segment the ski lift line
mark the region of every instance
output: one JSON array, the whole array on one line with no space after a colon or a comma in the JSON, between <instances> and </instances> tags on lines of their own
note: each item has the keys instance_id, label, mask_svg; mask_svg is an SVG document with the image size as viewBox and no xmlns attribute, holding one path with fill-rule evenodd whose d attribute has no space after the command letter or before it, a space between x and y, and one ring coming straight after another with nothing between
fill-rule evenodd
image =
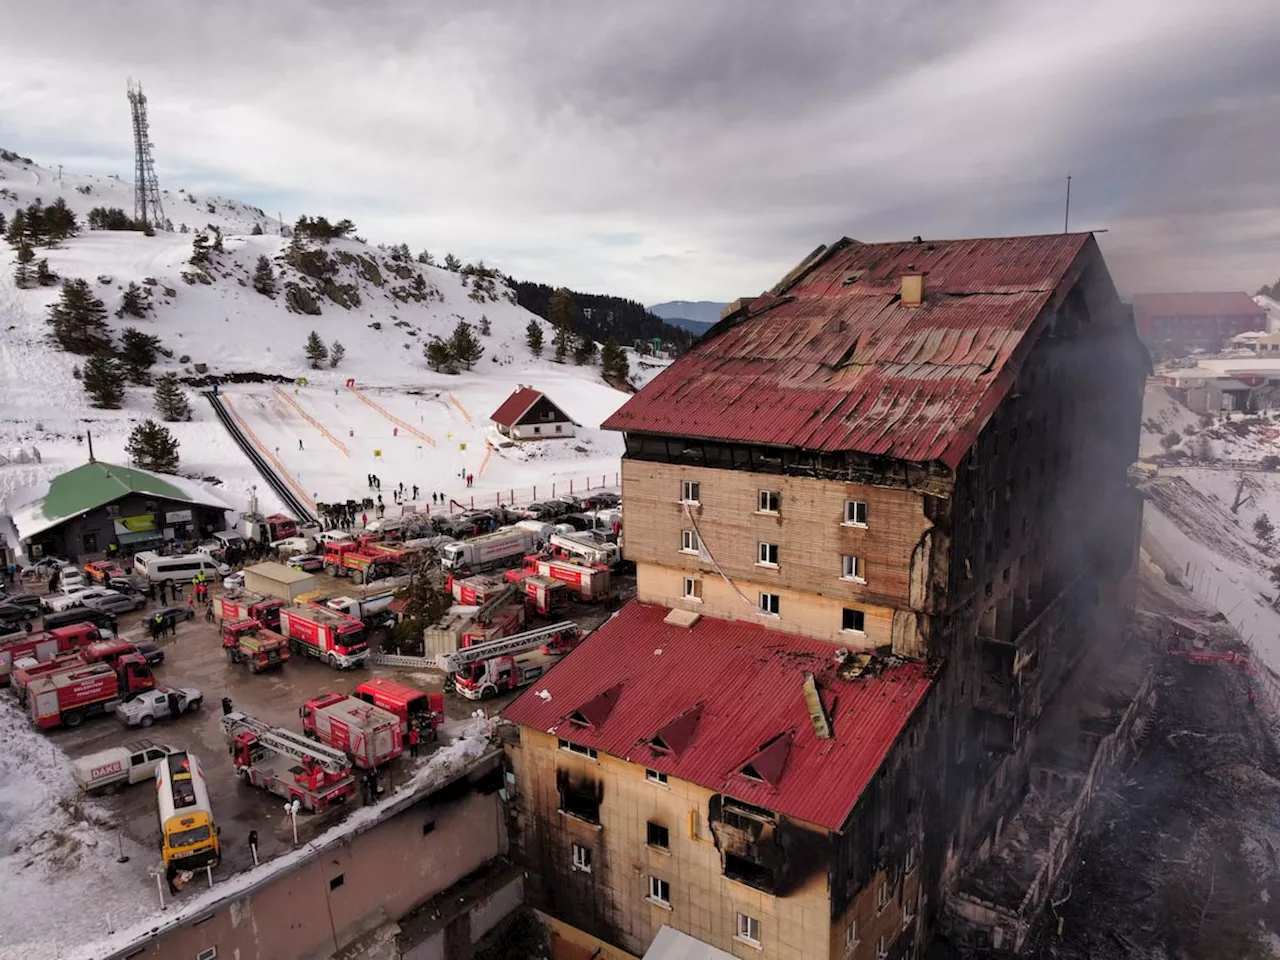
<instances>
[{"instance_id":1,"label":"ski lift line","mask_svg":"<svg viewBox=\"0 0 1280 960\"><path fill-rule=\"evenodd\" d=\"M578 630L577 625L572 621L565 621L557 624L462 648L454 652L438 654L437 667L447 673L455 673L468 664L498 656L517 653L538 648L556 635Z\"/></svg>"},{"instance_id":2,"label":"ski lift line","mask_svg":"<svg viewBox=\"0 0 1280 960\"><path fill-rule=\"evenodd\" d=\"M450 393L448 398L450 402L462 415L468 424L474 423L471 416L454 394Z\"/></svg>"},{"instance_id":3,"label":"ski lift line","mask_svg":"<svg viewBox=\"0 0 1280 960\"><path fill-rule=\"evenodd\" d=\"M348 386L347 389L359 399L379 413L386 419L401 429L429 443L432 447L436 447L436 441L430 436L424 432L391 413L382 406L367 396L355 386Z\"/></svg>"},{"instance_id":4,"label":"ski lift line","mask_svg":"<svg viewBox=\"0 0 1280 960\"><path fill-rule=\"evenodd\" d=\"M277 385L274 388L276 394L289 405L322 435L326 439L340 450L345 456L350 457L349 448L313 417L305 411L297 401Z\"/></svg>"},{"instance_id":5,"label":"ski lift line","mask_svg":"<svg viewBox=\"0 0 1280 960\"><path fill-rule=\"evenodd\" d=\"M238 416L234 418L222 401L226 399L207 390L204 395L212 405L218 419L267 484L279 497L289 511L301 522L315 522L315 516L272 468L260 449L261 442L255 436L254 440L259 446L255 446L237 424Z\"/></svg>"}]
</instances>

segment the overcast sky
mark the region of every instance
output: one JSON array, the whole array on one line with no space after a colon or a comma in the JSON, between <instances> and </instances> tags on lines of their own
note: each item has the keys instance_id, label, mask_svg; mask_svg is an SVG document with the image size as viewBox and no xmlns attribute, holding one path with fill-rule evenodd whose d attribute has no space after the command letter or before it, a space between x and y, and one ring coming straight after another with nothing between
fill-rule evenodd
<instances>
[{"instance_id":1,"label":"overcast sky","mask_svg":"<svg viewBox=\"0 0 1280 960\"><path fill-rule=\"evenodd\" d=\"M1072 171L1072 227L1110 229L1102 240L1121 291L1252 288L1280 277L1280 3L1275 0L728 0L361 0L115 0L11 1L0 19L0 145L72 171L131 175L131 136L124 84L130 74L145 84L161 185L222 193L285 212L351 217L367 238L486 260L517 276L641 299L729 299L761 291L817 245L846 235L865 240L1061 231L1065 175Z\"/></svg>"}]
</instances>

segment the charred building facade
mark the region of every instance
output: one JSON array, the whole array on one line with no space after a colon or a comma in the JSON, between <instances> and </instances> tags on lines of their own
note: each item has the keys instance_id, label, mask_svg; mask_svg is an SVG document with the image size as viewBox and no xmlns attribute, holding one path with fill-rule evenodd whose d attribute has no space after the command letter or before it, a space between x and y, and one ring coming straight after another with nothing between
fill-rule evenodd
<instances>
[{"instance_id":1,"label":"charred building facade","mask_svg":"<svg viewBox=\"0 0 1280 960\"><path fill-rule=\"evenodd\" d=\"M810 662L809 725L784 717L790 745L773 786L746 801L787 823L782 782L824 795L847 781L840 764L795 765L809 747L822 756L821 718L877 680L843 670L850 657L872 666L877 678L919 668L929 687L896 727L854 712L828 732L880 744L878 765L849 804L850 819L804 820L825 841L781 843L781 861L732 859L737 834L711 835L718 878L700 884L711 898L724 878L735 887L753 870L791 878L794 851L826 849L811 868L823 876L822 933L766 956L871 957L915 949L915 917L941 924L949 897L1028 795L1040 721L1088 655L1118 647L1136 568L1142 506L1126 475L1137 451L1146 356L1091 234L871 245L845 240L816 251L767 294L731 306L721 323L605 423L627 436L623 473L628 523L625 554L638 565L638 609L660 608L700 630L741 628L776 637L769 649L802 651L820 641L831 657ZM521 698L508 714L525 728L512 758L522 782L516 845L558 894L582 887L581 870L557 870L550 848L569 844L558 812L535 800L577 756L571 748L528 749L554 727L570 745L577 704L602 692L584 679L572 691L555 688L586 655L578 650L551 674L550 701ZM651 931L598 897L546 903L548 914L625 949L642 950ZM737 741L702 780L706 814L742 799L746 744ZM645 753L661 721L645 716L654 730L628 729L632 742L589 743L601 773L618 761L662 771ZM875 918L892 903L903 926L871 936L858 906L869 898ZM815 922L805 885L788 882L769 895L775 912L792 900ZM777 693L742 691L744 709L769 712L792 695L780 678ZM716 926L698 922L703 906L663 921L697 937ZM606 727L639 709L623 683ZM646 867L626 845L609 852L638 878ZM599 651L622 629L615 620L591 640ZM701 682L712 699L725 671L709 669ZM740 651L738 670L752 671L764 655ZM742 937L702 937L731 952Z\"/></svg>"}]
</instances>

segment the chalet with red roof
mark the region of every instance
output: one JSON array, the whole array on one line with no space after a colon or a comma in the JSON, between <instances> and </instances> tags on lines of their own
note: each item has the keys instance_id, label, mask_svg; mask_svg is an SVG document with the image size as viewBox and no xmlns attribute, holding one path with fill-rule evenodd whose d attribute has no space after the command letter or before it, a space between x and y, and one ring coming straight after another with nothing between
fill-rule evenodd
<instances>
[{"instance_id":1,"label":"chalet with red roof","mask_svg":"<svg viewBox=\"0 0 1280 960\"><path fill-rule=\"evenodd\" d=\"M1014 824L1042 822L1040 781L1068 784L1054 800L1071 804L1083 781L1060 758L1091 756L1099 741L1079 739L1078 702L1060 694L1068 680L1119 649L1135 576L1142 506L1126 469L1136 458L1147 357L1091 234L865 244L847 238L817 250L766 293L734 303L715 327L603 424L625 435L626 557L637 565L637 599L505 711L521 733L508 752L518 780L513 848L530 874L529 894L563 941L642 954L664 924L736 956L852 959L915 956L929 933L976 937L998 948L1018 949L1042 906L1072 841L1054 833L1054 851L1022 851L1049 870L1013 870L998 890L982 883L1011 837L1048 834Z\"/></svg>"},{"instance_id":2,"label":"chalet with red roof","mask_svg":"<svg viewBox=\"0 0 1280 960\"><path fill-rule=\"evenodd\" d=\"M522 385L508 397L490 418L499 433L513 440L538 440L574 436L579 425L540 391Z\"/></svg>"}]
</instances>

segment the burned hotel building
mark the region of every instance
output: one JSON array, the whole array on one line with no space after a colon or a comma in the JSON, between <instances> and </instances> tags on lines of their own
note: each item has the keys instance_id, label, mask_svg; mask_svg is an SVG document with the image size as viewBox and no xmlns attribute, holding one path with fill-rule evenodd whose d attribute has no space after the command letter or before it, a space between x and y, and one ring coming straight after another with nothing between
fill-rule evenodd
<instances>
[{"instance_id":1,"label":"burned hotel building","mask_svg":"<svg viewBox=\"0 0 1280 960\"><path fill-rule=\"evenodd\" d=\"M738 957L859 959L916 956L928 931L963 930L975 915L962 901L968 874L998 847L1001 833L1035 792L1033 761L1048 711L1061 708L1080 665L1119 649L1136 573L1142 501L1127 479L1137 448L1146 357L1091 234L866 244L846 239L815 251L768 293L730 306L719 324L604 423L624 434L625 556L637 565L638 597L505 711L516 730L507 748L513 854L529 872L528 893L552 929L557 957L639 957L665 925ZM998 947L1006 930L983 933Z\"/></svg>"}]
</instances>

